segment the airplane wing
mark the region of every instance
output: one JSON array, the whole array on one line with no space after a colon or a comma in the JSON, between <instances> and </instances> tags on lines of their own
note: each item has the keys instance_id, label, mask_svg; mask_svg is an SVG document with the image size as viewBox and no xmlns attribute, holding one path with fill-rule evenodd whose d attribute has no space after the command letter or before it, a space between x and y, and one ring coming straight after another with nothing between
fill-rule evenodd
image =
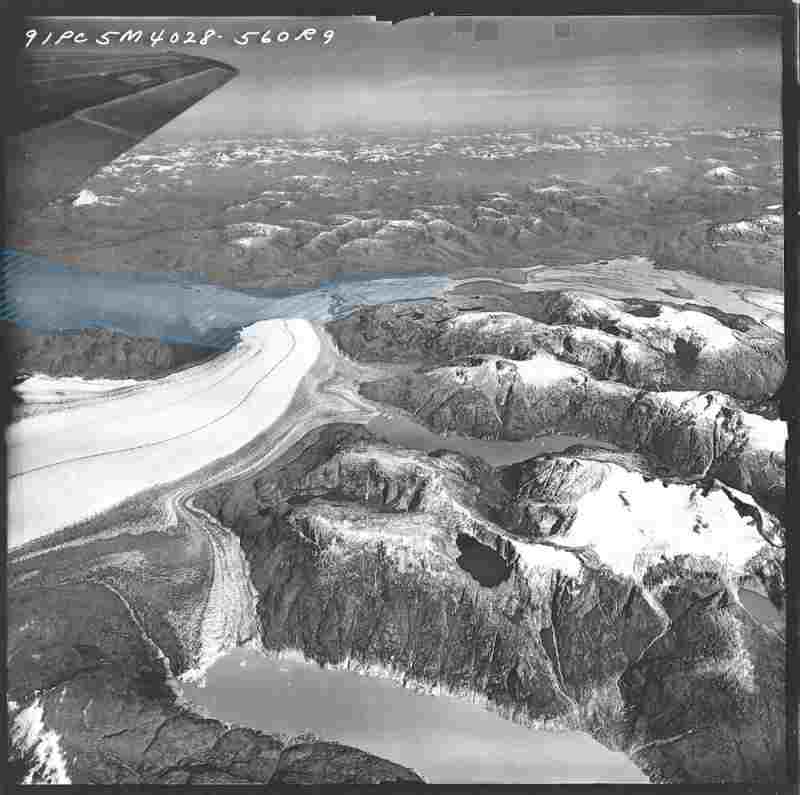
<instances>
[{"instance_id":1,"label":"airplane wing","mask_svg":"<svg viewBox=\"0 0 800 795\"><path fill-rule=\"evenodd\" d=\"M238 70L222 62L178 53L148 54L63 53L27 51L22 60L17 82L17 102L6 116L6 202L9 216L38 209L54 199L75 192L86 179L109 162L238 74Z\"/></svg>"}]
</instances>

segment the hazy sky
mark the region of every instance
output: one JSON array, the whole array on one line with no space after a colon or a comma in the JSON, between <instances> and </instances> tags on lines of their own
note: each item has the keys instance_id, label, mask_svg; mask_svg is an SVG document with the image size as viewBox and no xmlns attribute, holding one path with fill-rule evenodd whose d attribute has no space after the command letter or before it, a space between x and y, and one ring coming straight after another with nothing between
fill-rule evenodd
<instances>
[{"instance_id":1,"label":"hazy sky","mask_svg":"<svg viewBox=\"0 0 800 795\"><path fill-rule=\"evenodd\" d=\"M577 17L573 18L531 17L498 18L498 39L476 41L477 17L470 23L449 16L408 20L395 25L354 18L303 19L241 18L135 20L59 20L58 27L99 30L130 28L203 31L211 26L225 37L206 47L160 46L160 50L178 49L223 60L239 68L241 75L169 124L159 135L186 136L327 129L337 125L383 127L398 131L425 126L456 128L466 126L534 126L546 124L697 124L719 126L752 123L774 126L780 125L780 21L773 17ZM264 45L253 39L246 48L233 44L233 36L244 31L287 30L294 34L307 26L336 31L329 45L317 41ZM142 44L125 46L124 52L153 51ZM37 28L54 29L52 21L39 20Z\"/></svg>"}]
</instances>

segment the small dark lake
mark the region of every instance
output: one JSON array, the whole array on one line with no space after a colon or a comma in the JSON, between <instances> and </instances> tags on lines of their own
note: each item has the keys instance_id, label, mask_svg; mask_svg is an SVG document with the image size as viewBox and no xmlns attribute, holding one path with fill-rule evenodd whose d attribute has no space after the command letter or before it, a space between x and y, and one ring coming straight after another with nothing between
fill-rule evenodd
<instances>
[{"instance_id":1,"label":"small dark lake","mask_svg":"<svg viewBox=\"0 0 800 795\"><path fill-rule=\"evenodd\" d=\"M459 533L456 541L460 554L456 562L484 587L495 587L507 579L512 568L495 550L466 534Z\"/></svg>"}]
</instances>

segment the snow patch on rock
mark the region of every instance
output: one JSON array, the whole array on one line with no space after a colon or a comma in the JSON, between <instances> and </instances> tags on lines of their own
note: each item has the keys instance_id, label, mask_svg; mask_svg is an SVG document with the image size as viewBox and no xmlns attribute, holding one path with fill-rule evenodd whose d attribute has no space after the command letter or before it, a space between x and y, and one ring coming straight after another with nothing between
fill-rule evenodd
<instances>
[{"instance_id":1,"label":"snow patch on rock","mask_svg":"<svg viewBox=\"0 0 800 795\"><path fill-rule=\"evenodd\" d=\"M729 166L720 165L712 168L705 172L705 178L711 181L729 184L739 184L744 181L742 177Z\"/></svg>"},{"instance_id":2,"label":"snow patch on rock","mask_svg":"<svg viewBox=\"0 0 800 795\"><path fill-rule=\"evenodd\" d=\"M665 484L658 479L646 481L641 474L608 464L608 470L603 488L588 492L577 501L578 514L567 535L559 541L565 545L580 547L586 545L593 547L601 560L615 572L624 576L639 577L662 555L668 558L684 555L702 556L722 561L736 571L741 571L747 562L763 548L764 542L751 517L742 517L732 502L721 489L715 489L704 496L700 487L686 484ZM613 529L603 521L603 517L613 517ZM746 496L736 493L743 501Z\"/></svg>"},{"instance_id":3,"label":"snow patch on rock","mask_svg":"<svg viewBox=\"0 0 800 795\"><path fill-rule=\"evenodd\" d=\"M102 205L107 206L118 206L124 201L120 198L111 196L100 196L87 189L83 189L72 202L72 205L77 207L82 206Z\"/></svg>"},{"instance_id":4,"label":"snow patch on rock","mask_svg":"<svg viewBox=\"0 0 800 795\"><path fill-rule=\"evenodd\" d=\"M11 740L16 749L22 754L32 754L34 764L22 783L27 784L72 784L67 771L67 764L62 751L60 736L54 731L46 729L44 723L44 710L38 697L32 704L21 711L14 718L11 729Z\"/></svg>"}]
</instances>

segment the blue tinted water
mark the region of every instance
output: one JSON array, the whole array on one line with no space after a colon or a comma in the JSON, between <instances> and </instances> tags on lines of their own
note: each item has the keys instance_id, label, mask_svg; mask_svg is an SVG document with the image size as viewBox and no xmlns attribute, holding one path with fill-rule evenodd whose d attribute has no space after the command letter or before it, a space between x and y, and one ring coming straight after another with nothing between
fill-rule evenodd
<instances>
[{"instance_id":1,"label":"blue tinted water","mask_svg":"<svg viewBox=\"0 0 800 795\"><path fill-rule=\"evenodd\" d=\"M232 331L260 320L284 317L323 321L347 315L358 305L430 299L442 294L450 282L446 276L435 274L381 274L373 278L344 276L309 290L234 290L211 284L200 275L184 273L106 273L86 272L17 251L0 251L0 275L5 293L0 316L21 325L43 332L100 327L135 336L158 337L167 342L183 342L222 347L229 345Z\"/></svg>"}]
</instances>

